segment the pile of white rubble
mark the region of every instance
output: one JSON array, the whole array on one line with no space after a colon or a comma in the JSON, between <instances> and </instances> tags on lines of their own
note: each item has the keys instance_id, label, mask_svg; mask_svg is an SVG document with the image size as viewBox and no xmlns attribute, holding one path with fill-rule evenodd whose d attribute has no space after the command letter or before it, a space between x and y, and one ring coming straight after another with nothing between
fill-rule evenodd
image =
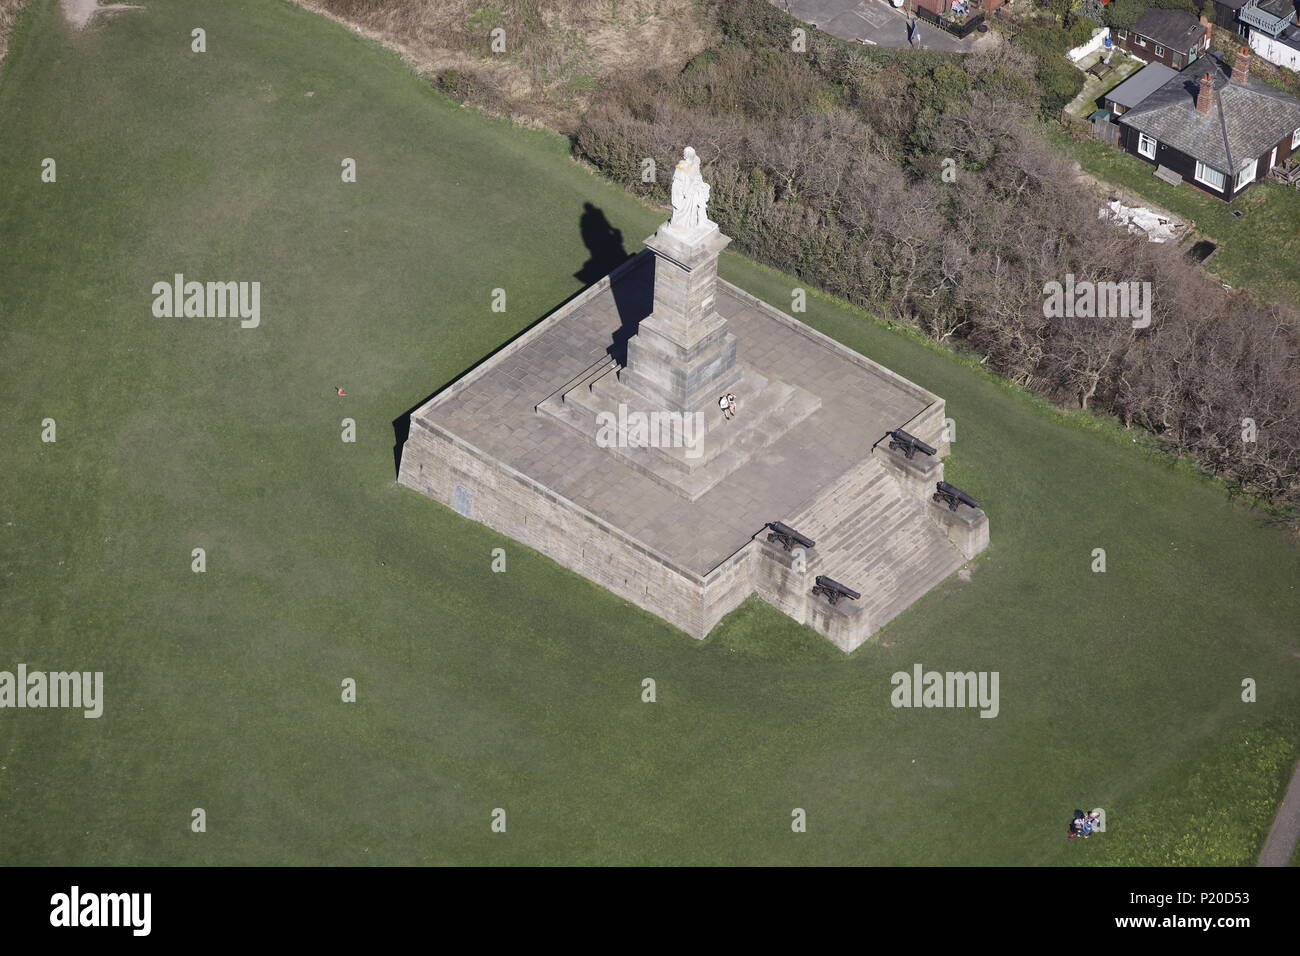
<instances>
[{"instance_id":1,"label":"pile of white rubble","mask_svg":"<svg viewBox=\"0 0 1300 956\"><path fill-rule=\"evenodd\" d=\"M1144 233L1150 242L1162 243L1176 238L1183 224L1179 221L1160 214L1144 207L1129 207L1117 200L1111 200L1097 213L1100 219L1110 219L1120 225L1127 227L1128 231L1133 234Z\"/></svg>"}]
</instances>

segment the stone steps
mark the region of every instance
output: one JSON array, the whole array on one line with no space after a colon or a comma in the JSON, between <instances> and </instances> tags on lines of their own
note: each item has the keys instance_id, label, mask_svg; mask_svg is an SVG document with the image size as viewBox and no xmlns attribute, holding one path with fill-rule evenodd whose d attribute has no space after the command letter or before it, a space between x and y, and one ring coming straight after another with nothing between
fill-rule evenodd
<instances>
[{"instance_id":1,"label":"stone steps","mask_svg":"<svg viewBox=\"0 0 1300 956\"><path fill-rule=\"evenodd\" d=\"M615 361L607 355L603 355L533 406L535 411L539 411L543 404L559 402L563 402L567 393L576 388L583 386L590 387L591 382L618 365Z\"/></svg>"},{"instance_id":2,"label":"stone steps","mask_svg":"<svg viewBox=\"0 0 1300 956\"><path fill-rule=\"evenodd\" d=\"M949 542L943 531L925 514L926 503L903 491L896 479L875 459L866 459L788 524L815 540L820 572L863 594L858 603L873 633L960 567L965 559Z\"/></svg>"}]
</instances>

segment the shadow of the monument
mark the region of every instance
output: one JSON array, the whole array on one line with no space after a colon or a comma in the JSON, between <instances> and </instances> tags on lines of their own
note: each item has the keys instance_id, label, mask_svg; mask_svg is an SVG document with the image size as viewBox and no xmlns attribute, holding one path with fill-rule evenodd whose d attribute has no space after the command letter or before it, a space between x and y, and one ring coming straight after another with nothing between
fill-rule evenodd
<instances>
[{"instance_id":1,"label":"shadow of the monument","mask_svg":"<svg viewBox=\"0 0 1300 956\"><path fill-rule=\"evenodd\" d=\"M395 439L394 451L394 476L400 475L402 449L409 435L410 418L413 413L450 385L490 360L520 338L528 334L549 316L585 292L587 288L622 267L621 273L610 284L620 322L619 327L613 331L607 353L621 365L626 364L627 342L636 332L641 320L651 313L653 302L653 258L644 250L634 255L626 252L621 231L612 226L601 209L587 201L579 220L580 234L588 252L588 259L574 275L584 285L549 312L536 320L478 360L449 378L392 422Z\"/></svg>"},{"instance_id":2,"label":"shadow of the monument","mask_svg":"<svg viewBox=\"0 0 1300 956\"><path fill-rule=\"evenodd\" d=\"M630 267L610 286L621 325L613 332L608 354L621 365L626 365L627 342L636 332L640 321L650 313L653 301L653 270L647 261L646 268ZM600 208L586 201L579 222L580 233L590 258L575 275L586 286L597 283L631 258L624 245L622 233L611 225Z\"/></svg>"},{"instance_id":3,"label":"shadow of the monument","mask_svg":"<svg viewBox=\"0 0 1300 956\"><path fill-rule=\"evenodd\" d=\"M637 333L640 322L651 313L653 306L654 272L653 257L646 252L637 257L641 261L633 263L611 283L611 292L614 299L620 323L618 328L613 331L607 353L621 366L627 365L627 341Z\"/></svg>"},{"instance_id":4,"label":"shadow of the monument","mask_svg":"<svg viewBox=\"0 0 1300 956\"><path fill-rule=\"evenodd\" d=\"M586 286L593 284L611 272L629 257L624 245L622 232L611 225L602 210L590 202L585 202L579 221L579 229L582 240L588 251L589 258L574 276Z\"/></svg>"}]
</instances>

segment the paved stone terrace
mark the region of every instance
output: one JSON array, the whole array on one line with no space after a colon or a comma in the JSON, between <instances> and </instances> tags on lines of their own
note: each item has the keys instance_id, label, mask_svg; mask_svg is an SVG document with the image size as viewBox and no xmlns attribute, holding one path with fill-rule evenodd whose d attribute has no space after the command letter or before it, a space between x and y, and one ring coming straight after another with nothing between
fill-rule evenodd
<instances>
[{"instance_id":1,"label":"paved stone terrace","mask_svg":"<svg viewBox=\"0 0 1300 956\"><path fill-rule=\"evenodd\" d=\"M436 397L417 413L604 519L684 567L703 576L746 544L766 521L789 519L870 453L870 447L886 430L905 424L929 404L923 396L890 378L859 366L837 350L796 331L719 281L716 306L740 341L738 358L780 380L798 384L822 397L822 408L698 500L689 502L631 468L572 429L535 411L537 404L599 362L609 360L611 346L618 357L627 332L651 310L654 257L643 253L637 263L614 279L611 286L532 337L518 350L492 361L480 376L457 390ZM746 395L738 395L741 416L745 414Z\"/></svg>"}]
</instances>

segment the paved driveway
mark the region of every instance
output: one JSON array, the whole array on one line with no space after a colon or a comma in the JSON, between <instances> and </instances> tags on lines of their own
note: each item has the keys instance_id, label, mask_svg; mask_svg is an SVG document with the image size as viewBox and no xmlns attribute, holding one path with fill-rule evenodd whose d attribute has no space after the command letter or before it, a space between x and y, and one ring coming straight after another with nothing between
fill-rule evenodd
<instances>
[{"instance_id":1,"label":"paved driveway","mask_svg":"<svg viewBox=\"0 0 1300 956\"><path fill-rule=\"evenodd\" d=\"M984 34L976 33L962 41L930 24L920 21L914 43L909 43L907 33L909 17L905 10L892 7L884 0L770 0L774 5L795 17L841 39L866 42L888 47L915 48L965 53L992 41L992 32Z\"/></svg>"}]
</instances>

